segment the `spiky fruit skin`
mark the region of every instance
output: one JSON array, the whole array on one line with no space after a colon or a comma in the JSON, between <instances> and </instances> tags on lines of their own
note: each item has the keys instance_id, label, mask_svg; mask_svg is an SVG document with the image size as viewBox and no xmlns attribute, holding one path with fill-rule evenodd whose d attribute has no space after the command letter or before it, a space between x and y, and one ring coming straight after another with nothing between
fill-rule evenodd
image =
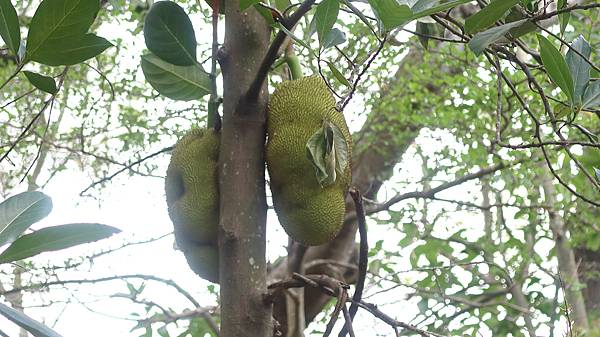
<instances>
[{"instance_id":1,"label":"spiky fruit skin","mask_svg":"<svg viewBox=\"0 0 600 337\"><path fill-rule=\"evenodd\" d=\"M184 254L189 265L194 272L202 278L214 283L219 283L219 262L218 249L216 246L208 245L193 245L184 249Z\"/></svg>"},{"instance_id":2,"label":"spiky fruit skin","mask_svg":"<svg viewBox=\"0 0 600 337\"><path fill-rule=\"evenodd\" d=\"M216 241L219 216L219 200L217 171L220 137L214 130L193 129L184 136L176 145L173 151L170 163L167 170L165 189L169 215L174 224L175 230L187 239L199 243L211 243Z\"/></svg>"},{"instance_id":3,"label":"spiky fruit skin","mask_svg":"<svg viewBox=\"0 0 600 337\"><path fill-rule=\"evenodd\" d=\"M345 211L345 194L351 181L350 163L345 169L343 175L338 175L335 183L326 187L321 187L316 177L314 168L307 155L306 145L310 137L321 128L324 120L328 120L341 129L351 154L351 137L343 115L336 108L336 102L326 85L320 77L312 76L282 83L270 97L268 120L268 140L266 148L266 158L274 206L281 224L291 238L306 245L320 245L332 240L342 227Z\"/></svg>"},{"instance_id":4,"label":"spiky fruit skin","mask_svg":"<svg viewBox=\"0 0 600 337\"><path fill-rule=\"evenodd\" d=\"M184 252L190 266L198 275L210 281L218 280L218 258L216 246L219 217L219 202L218 179L217 171L220 140L219 133L211 129L193 129L180 139L173 151L167 171L165 184L166 198L169 215L173 223L176 240L180 249Z\"/></svg>"}]
</instances>

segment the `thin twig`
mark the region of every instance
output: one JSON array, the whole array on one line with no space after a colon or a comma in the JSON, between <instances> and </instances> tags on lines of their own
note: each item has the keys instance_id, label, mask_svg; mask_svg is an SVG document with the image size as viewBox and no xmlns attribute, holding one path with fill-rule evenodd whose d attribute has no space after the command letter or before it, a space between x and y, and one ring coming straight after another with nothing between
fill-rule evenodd
<instances>
[{"instance_id":1,"label":"thin twig","mask_svg":"<svg viewBox=\"0 0 600 337\"><path fill-rule=\"evenodd\" d=\"M87 187L82 191L80 192L80 196L82 196L88 191L98 185L111 180L118 175L130 169L134 166L138 165L145 161L154 157L160 154L171 151L175 147L170 146L162 149L156 152L150 154L138 160L132 162L120 169L114 173L108 176L106 176L99 180L94 182Z\"/></svg>"},{"instance_id":2,"label":"thin twig","mask_svg":"<svg viewBox=\"0 0 600 337\"><path fill-rule=\"evenodd\" d=\"M354 202L357 217L360 240L358 274L358 279L355 287L355 291L352 298L352 302L349 309L349 321L347 325L343 327L338 336L339 337L345 337L348 332L351 332L349 336L353 337L353 333L348 328L349 324L351 329L351 324L358 310L358 304L361 300L365 282L368 264L368 255L369 251L368 244L366 222L365 213L362 200L362 196L359 190L353 188L350 190L350 194Z\"/></svg>"}]
</instances>

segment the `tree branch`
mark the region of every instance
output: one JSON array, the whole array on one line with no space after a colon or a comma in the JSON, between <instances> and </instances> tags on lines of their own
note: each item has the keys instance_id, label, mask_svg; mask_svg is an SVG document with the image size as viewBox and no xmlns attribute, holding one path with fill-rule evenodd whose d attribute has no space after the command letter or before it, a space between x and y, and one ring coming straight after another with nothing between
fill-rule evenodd
<instances>
[{"instance_id":1,"label":"tree branch","mask_svg":"<svg viewBox=\"0 0 600 337\"><path fill-rule=\"evenodd\" d=\"M280 30L272 42L260 66L256 77L250 86L245 98L247 100L252 101L256 99L267 77L271 67L277 58L280 49L287 37L286 31ZM286 18L282 19L281 24L287 29L291 31L298 21L309 11L316 0L305 0L293 14Z\"/></svg>"}]
</instances>

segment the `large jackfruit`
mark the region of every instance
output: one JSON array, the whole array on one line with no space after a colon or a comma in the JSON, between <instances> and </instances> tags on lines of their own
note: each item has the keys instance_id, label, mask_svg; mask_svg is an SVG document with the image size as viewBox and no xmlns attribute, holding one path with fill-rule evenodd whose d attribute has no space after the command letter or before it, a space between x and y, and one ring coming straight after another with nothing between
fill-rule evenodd
<instances>
[{"instance_id":1,"label":"large jackfruit","mask_svg":"<svg viewBox=\"0 0 600 337\"><path fill-rule=\"evenodd\" d=\"M266 157L274 206L282 225L291 238L306 245L317 245L325 243L333 239L341 229L345 212L345 194L351 181L351 173L349 159L345 162L332 184L324 185L315 172L315 165L308 154L307 144L328 122L342 134L341 140L346 158L350 158L351 148L351 137L342 113L336 109L336 102L326 85L320 77L312 76L282 83L270 98L268 120L268 140L266 150Z\"/></svg>"},{"instance_id":2,"label":"large jackfruit","mask_svg":"<svg viewBox=\"0 0 600 337\"><path fill-rule=\"evenodd\" d=\"M167 171L165 185L167 203L169 215L174 225L174 231L179 248L183 251L192 269L200 276L214 282L218 279L217 237L219 217L219 199L217 170L220 140L219 133L211 129L192 129L175 145Z\"/></svg>"}]
</instances>

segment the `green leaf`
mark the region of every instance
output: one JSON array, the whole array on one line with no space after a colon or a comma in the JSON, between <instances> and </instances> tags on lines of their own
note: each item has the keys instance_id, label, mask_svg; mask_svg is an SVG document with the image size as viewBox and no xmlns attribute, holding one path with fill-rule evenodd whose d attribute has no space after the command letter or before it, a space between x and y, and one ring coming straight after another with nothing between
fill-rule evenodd
<instances>
[{"instance_id":1,"label":"green leaf","mask_svg":"<svg viewBox=\"0 0 600 337\"><path fill-rule=\"evenodd\" d=\"M289 0L275 0L274 2L276 9L283 12L286 8L291 5L291 1Z\"/></svg>"},{"instance_id":2,"label":"green leaf","mask_svg":"<svg viewBox=\"0 0 600 337\"><path fill-rule=\"evenodd\" d=\"M413 14L409 6L405 5L401 5L395 0L368 0L369 3L382 25L384 31L388 32L395 28L402 26L407 23L412 19Z\"/></svg>"},{"instance_id":3,"label":"green leaf","mask_svg":"<svg viewBox=\"0 0 600 337\"><path fill-rule=\"evenodd\" d=\"M325 39L323 43L323 49L327 49L336 46L345 42L346 40L346 34L340 30L336 28L332 28L334 29L330 30Z\"/></svg>"},{"instance_id":4,"label":"green leaf","mask_svg":"<svg viewBox=\"0 0 600 337\"><path fill-rule=\"evenodd\" d=\"M562 91L566 94L570 101L574 103L574 89L573 80L566 62L562 55L554 45L547 39L539 34L537 35L540 46L540 55L545 68L553 82L560 87Z\"/></svg>"},{"instance_id":5,"label":"green leaf","mask_svg":"<svg viewBox=\"0 0 600 337\"><path fill-rule=\"evenodd\" d=\"M454 0L456 1L451 1L432 7L428 7L432 4L427 3L419 4L420 1L415 4L412 9L413 14L410 20L414 20L429 16L436 13L448 10L462 4L468 3L472 1L470 0Z\"/></svg>"},{"instance_id":6,"label":"green leaf","mask_svg":"<svg viewBox=\"0 0 600 337\"><path fill-rule=\"evenodd\" d=\"M511 29L509 34L512 39L516 39L524 35L537 30L538 28L534 23L529 20L523 24ZM504 20L506 24L507 24L525 19L530 19L526 14L527 13L523 13L515 7L509 11Z\"/></svg>"},{"instance_id":7,"label":"green leaf","mask_svg":"<svg viewBox=\"0 0 600 337\"><path fill-rule=\"evenodd\" d=\"M273 12L272 14L271 10L266 7L259 4L255 4L257 5L254 5L255 10L263 17L269 26L273 26L276 23L273 17Z\"/></svg>"},{"instance_id":8,"label":"green leaf","mask_svg":"<svg viewBox=\"0 0 600 337\"><path fill-rule=\"evenodd\" d=\"M430 37L434 31L434 24L430 23L421 22L417 22L416 27L416 31L419 41L425 50L427 50Z\"/></svg>"},{"instance_id":9,"label":"green leaf","mask_svg":"<svg viewBox=\"0 0 600 337\"><path fill-rule=\"evenodd\" d=\"M279 28L283 31L291 38L297 43L308 49L310 51L312 51L311 48L304 40L297 37L291 32L283 25L282 26L281 22L278 22L278 24Z\"/></svg>"},{"instance_id":10,"label":"green leaf","mask_svg":"<svg viewBox=\"0 0 600 337\"><path fill-rule=\"evenodd\" d=\"M348 152L348 145L340 129L335 125L328 121L324 121L323 126L316 131L309 139L306 145L307 149L307 155L314 167L317 180L322 187L326 187L335 183L337 174L343 174L348 164L349 153Z\"/></svg>"},{"instance_id":11,"label":"green leaf","mask_svg":"<svg viewBox=\"0 0 600 337\"><path fill-rule=\"evenodd\" d=\"M25 61L33 60L46 64L42 55L55 53L64 46L75 45L81 44L82 37L90 28L100 8L100 3L96 0L43 0L37 9L31 21L30 28L28 34Z\"/></svg>"},{"instance_id":12,"label":"green leaf","mask_svg":"<svg viewBox=\"0 0 600 337\"><path fill-rule=\"evenodd\" d=\"M50 197L40 192L35 191L33 192L24 192L11 197L0 203L0 247L13 242L28 228L33 224L47 216L52 209L52 202Z\"/></svg>"},{"instance_id":13,"label":"green leaf","mask_svg":"<svg viewBox=\"0 0 600 337\"><path fill-rule=\"evenodd\" d=\"M565 58L573 80L574 86L574 91L575 103L581 103L584 93L590 79L590 72L591 66L589 63L591 52L591 48L588 42L584 38L583 36L579 35L572 43L566 54ZM575 51L579 52L583 57L576 53Z\"/></svg>"},{"instance_id":14,"label":"green leaf","mask_svg":"<svg viewBox=\"0 0 600 337\"><path fill-rule=\"evenodd\" d=\"M163 325L157 329L157 333L162 337L170 337L170 333L169 335L166 325Z\"/></svg>"},{"instance_id":15,"label":"green leaf","mask_svg":"<svg viewBox=\"0 0 600 337\"><path fill-rule=\"evenodd\" d=\"M100 240L111 236L121 231L119 229L106 225L94 223L80 223L76 224L68 224L44 228L22 236L13 242L0 256L0 264L20 260L34 256L44 252L61 250L75 246Z\"/></svg>"},{"instance_id":16,"label":"green leaf","mask_svg":"<svg viewBox=\"0 0 600 337\"><path fill-rule=\"evenodd\" d=\"M492 2L481 10L473 15L467 18L465 22L465 32L469 34L478 32L492 25L497 21L511 8L517 4L521 0L500 0Z\"/></svg>"},{"instance_id":17,"label":"green leaf","mask_svg":"<svg viewBox=\"0 0 600 337\"><path fill-rule=\"evenodd\" d=\"M10 50L17 56L20 44L20 31L17 13L10 0L0 0L0 35Z\"/></svg>"},{"instance_id":18,"label":"green leaf","mask_svg":"<svg viewBox=\"0 0 600 337\"><path fill-rule=\"evenodd\" d=\"M595 82L590 82L586 89L583 99L582 106L585 108L589 109L593 108L600 107L600 80L593 81Z\"/></svg>"},{"instance_id":19,"label":"green leaf","mask_svg":"<svg viewBox=\"0 0 600 337\"><path fill-rule=\"evenodd\" d=\"M339 0L324 0L317 6L315 14L316 29L319 41L321 46L323 46L326 38L329 33L332 29L337 19L339 11Z\"/></svg>"},{"instance_id":20,"label":"green leaf","mask_svg":"<svg viewBox=\"0 0 600 337\"><path fill-rule=\"evenodd\" d=\"M561 119L566 117L570 115L573 111L571 107L560 102L557 102L553 107L553 111L557 119Z\"/></svg>"},{"instance_id":21,"label":"green leaf","mask_svg":"<svg viewBox=\"0 0 600 337\"><path fill-rule=\"evenodd\" d=\"M36 337L60 337L62 336L48 327L34 320L23 313L5 305L0 302L0 314L2 315L17 325L26 330Z\"/></svg>"},{"instance_id":22,"label":"green leaf","mask_svg":"<svg viewBox=\"0 0 600 337\"><path fill-rule=\"evenodd\" d=\"M37 54L33 56L32 60L51 66L68 65L73 65L85 61L98 55L108 48L112 46L110 42L103 38L92 34L86 34L79 37L66 40L56 41L52 48L40 50Z\"/></svg>"},{"instance_id":23,"label":"green leaf","mask_svg":"<svg viewBox=\"0 0 600 337\"><path fill-rule=\"evenodd\" d=\"M468 44L469 48L477 55L479 55L491 44L497 41L503 37L512 29L524 24L528 20L525 19L505 24L501 26L491 28L482 32L475 34Z\"/></svg>"},{"instance_id":24,"label":"green leaf","mask_svg":"<svg viewBox=\"0 0 600 337\"><path fill-rule=\"evenodd\" d=\"M431 8L436 4L437 4L441 1L439 0L419 0L412 6L411 10L415 13L421 12Z\"/></svg>"},{"instance_id":25,"label":"green leaf","mask_svg":"<svg viewBox=\"0 0 600 337\"><path fill-rule=\"evenodd\" d=\"M38 89L50 94L55 95L58 91L56 84L53 78L48 76L42 75L33 72L27 71L23 72L31 84Z\"/></svg>"},{"instance_id":26,"label":"green leaf","mask_svg":"<svg viewBox=\"0 0 600 337\"><path fill-rule=\"evenodd\" d=\"M561 35L563 35L568 24L570 19L570 12L567 11L567 12L559 14L558 17L560 25L560 29ZM557 7L557 9L562 9L566 7L567 5L567 0L558 0Z\"/></svg>"},{"instance_id":27,"label":"green leaf","mask_svg":"<svg viewBox=\"0 0 600 337\"><path fill-rule=\"evenodd\" d=\"M260 0L240 0L239 3L240 7L240 11L244 11L250 7L260 2ZM222 0L221 0L222 2L224 1Z\"/></svg>"},{"instance_id":28,"label":"green leaf","mask_svg":"<svg viewBox=\"0 0 600 337\"><path fill-rule=\"evenodd\" d=\"M163 60L175 65L183 66L196 64L196 49L197 45L194 30L191 22L188 16L180 6L174 2L170 1L161 1L155 3L150 9L145 19L144 28L144 36L146 45L151 52Z\"/></svg>"},{"instance_id":29,"label":"green leaf","mask_svg":"<svg viewBox=\"0 0 600 337\"><path fill-rule=\"evenodd\" d=\"M335 78L342 84L349 88L351 88L351 84L350 83L340 71L335 66L332 62L327 61L327 63Z\"/></svg>"},{"instance_id":30,"label":"green leaf","mask_svg":"<svg viewBox=\"0 0 600 337\"><path fill-rule=\"evenodd\" d=\"M202 69L202 67L198 64L187 66L177 66L164 61L158 57L152 54L142 56L141 62L142 70L147 80L153 88L163 95L172 99L186 101L197 99L210 93L210 75Z\"/></svg>"}]
</instances>

